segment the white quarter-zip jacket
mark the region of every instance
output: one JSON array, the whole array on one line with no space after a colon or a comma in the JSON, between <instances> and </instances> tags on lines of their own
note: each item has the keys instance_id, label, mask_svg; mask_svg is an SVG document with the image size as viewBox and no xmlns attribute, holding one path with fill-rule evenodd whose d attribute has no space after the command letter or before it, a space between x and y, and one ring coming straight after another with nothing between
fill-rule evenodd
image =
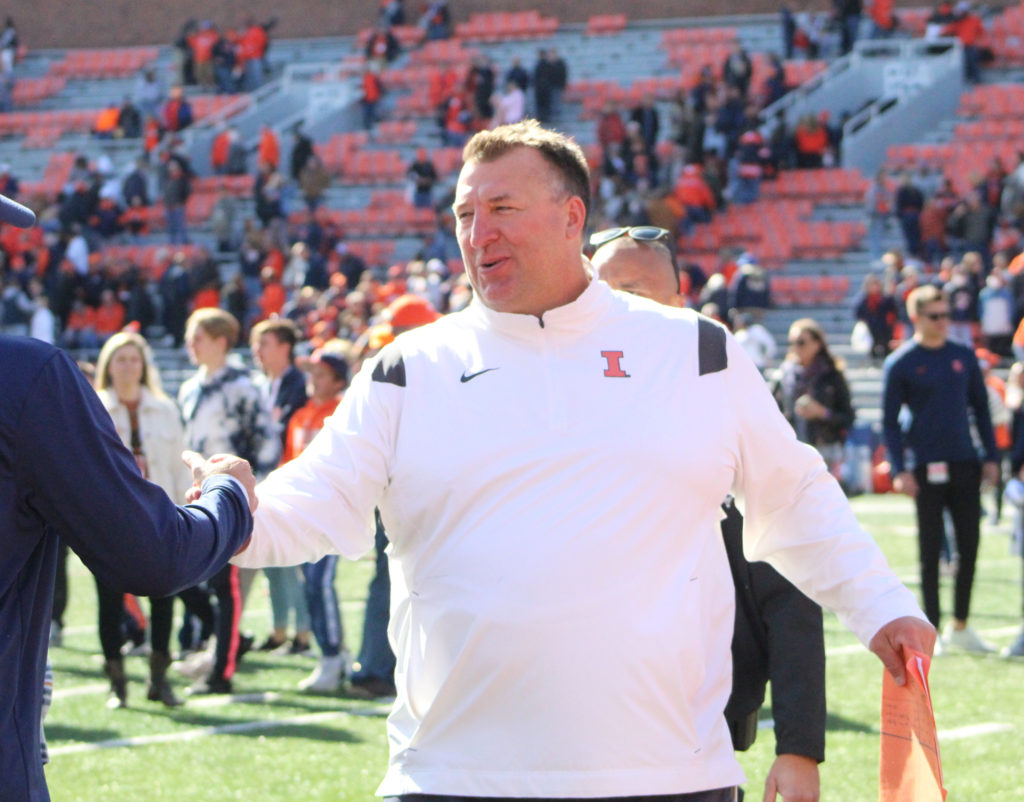
<instances>
[{"instance_id":1,"label":"white quarter-zip jacket","mask_svg":"<svg viewBox=\"0 0 1024 802\"><path fill-rule=\"evenodd\" d=\"M516 797L601 797L666 794L730 786L743 782L723 715L731 684L730 648L734 593L719 527L722 501L730 491L742 498L747 557L768 560L816 601L834 610L865 644L881 626L900 615L921 615L911 593L895 578L873 540L863 531L816 451L797 441L753 364L729 334L719 335L729 366L699 375L698 342L699 315L621 294L594 280L576 301L537 317L493 312L475 300L467 309L397 338L358 374L338 409L304 453L260 484L254 537L236 563L252 567L312 561L331 551L355 558L373 546L373 509L378 503L391 542L392 614L389 633L398 659L396 704L389 718L390 765L378 794L425 793Z\"/></svg>"}]
</instances>

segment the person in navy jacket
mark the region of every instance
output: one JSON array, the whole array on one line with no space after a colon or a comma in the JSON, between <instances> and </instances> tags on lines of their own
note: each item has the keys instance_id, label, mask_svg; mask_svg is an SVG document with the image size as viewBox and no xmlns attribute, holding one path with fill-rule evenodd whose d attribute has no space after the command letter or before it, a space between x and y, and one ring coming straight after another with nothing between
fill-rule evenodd
<instances>
[{"instance_id":1,"label":"person in navy jacket","mask_svg":"<svg viewBox=\"0 0 1024 802\"><path fill-rule=\"evenodd\" d=\"M65 541L95 575L109 586L139 595L164 596L209 577L247 543L251 530L255 480L246 461L222 455L205 462L196 454L187 455L196 485L189 494L195 503L178 508L158 486L143 479L131 452L124 446L98 396L72 360L61 350L33 339L0 335L0 584L0 678L5 690L0 696L0 802L44 802L49 799L40 752L40 721L44 673L59 537ZM0 220L23 228L34 224L34 214L0 196Z\"/></svg>"}]
</instances>

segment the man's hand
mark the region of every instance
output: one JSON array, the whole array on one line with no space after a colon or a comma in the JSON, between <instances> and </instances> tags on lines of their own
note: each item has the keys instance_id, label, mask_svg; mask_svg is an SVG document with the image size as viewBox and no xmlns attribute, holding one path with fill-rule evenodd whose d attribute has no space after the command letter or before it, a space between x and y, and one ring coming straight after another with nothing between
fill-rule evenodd
<instances>
[{"instance_id":1,"label":"man's hand","mask_svg":"<svg viewBox=\"0 0 1024 802\"><path fill-rule=\"evenodd\" d=\"M813 759L802 755L790 754L780 754L776 758L766 779L763 802L775 802L780 795L784 802L818 802L820 790L818 763Z\"/></svg>"},{"instance_id":2,"label":"man's hand","mask_svg":"<svg viewBox=\"0 0 1024 802\"><path fill-rule=\"evenodd\" d=\"M911 471L903 471L895 476L893 480L893 487L896 492L902 493L914 498L918 492L918 486L915 477Z\"/></svg>"},{"instance_id":3,"label":"man's hand","mask_svg":"<svg viewBox=\"0 0 1024 802\"><path fill-rule=\"evenodd\" d=\"M869 644L870 650L876 654L892 676L897 685L902 686L906 683L905 670L907 655L905 650L911 649L932 657L937 632L931 624L916 617L905 616L895 619L884 626L873 636Z\"/></svg>"},{"instance_id":4,"label":"man's hand","mask_svg":"<svg viewBox=\"0 0 1024 802\"><path fill-rule=\"evenodd\" d=\"M206 460L199 454L193 451L184 451L181 457L192 473L193 485L186 495L186 502L191 503L197 500L201 494L201 485L207 477L217 474L226 474L232 476L241 482L246 491L251 512L255 513L258 503L255 491L256 481L250 465L247 461L236 456L227 454L217 454Z\"/></svg>"},{"instance_id":5,"label":"man's hand","mask_svg":"<svg viewBox=\"0 0 1024 802\"><path fill-rule=\"evenodd\" d=\"M983 482L990 486L998 486L1001 475L1001 469L999 464L994 461L988 461L983 464Z\"/></svg>"}]
</instances>

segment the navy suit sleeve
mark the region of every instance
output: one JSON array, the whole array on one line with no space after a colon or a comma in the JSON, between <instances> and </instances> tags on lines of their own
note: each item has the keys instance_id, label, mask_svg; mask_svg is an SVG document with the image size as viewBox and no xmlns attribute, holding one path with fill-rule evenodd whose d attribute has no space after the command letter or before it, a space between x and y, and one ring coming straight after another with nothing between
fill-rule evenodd
<instances>
[{"instance_id":1,"label":"navy suit sleeve","mask_svg":"<svg viewBox=\"0 0 1024 802\"><path fill-rule=\"evenodd\" d=\"M100 580L114 588L141 595L165 596L203 580L218 571L246 541L253 526L245 493L226 477L209 481L199 503L178 508L158 486L142 478L133 456L122 444L103 405L73 362L60 351L39 371L18 422L17 467L28 492L26 514L35 514L64 538Z\"/></svg>"},{"instance_id":2,"label":"navy suit sleeve","mask_svg":"<svg viewBox=\"0 0 1024 802\"><path fill-rule=\"evenodd\" d=\"M822 613L820 608L766 563L750 563L751 586L765 631L769 655L769 673L777 754L795 754L810 757L821 763L824 759L826 713L825 690L825 661Z\"/></svg>"}]
</instances>

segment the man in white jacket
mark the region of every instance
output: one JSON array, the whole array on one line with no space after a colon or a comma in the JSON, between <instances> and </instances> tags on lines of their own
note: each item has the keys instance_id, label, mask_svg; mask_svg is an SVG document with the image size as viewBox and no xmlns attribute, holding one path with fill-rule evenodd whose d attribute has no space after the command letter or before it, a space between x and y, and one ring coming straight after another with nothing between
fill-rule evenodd
<instances>
[{"instance_id":1,"label":"man in white jacket","mask_svg":"<svg viewBox=\"0 0 1024 802\"><path fill-rule=\"evenodd\" d=\"M720 500L733 491L742 501L748 557L768 560L808 595L832 609L901 681L905 647L931 653L935 633L855 517L815 450L797 442L753 365L724 328L691 312L616 293L596 279L581 250L591 188L585 158L573 141L527 121L477 134L466 147L454 205L458 238L475 298L466 309L396 338L360 371L340 406L305 452L262 482L254 538L235 562L252 567L310 561L333 552L356 558L373 545L373 510L377 504L391 540L392 613L389 633L397 655L397 701L387 724L392 757L378 794L400 800L649 798L658 802L731 800L743 778L722 713L729 693L733 589L719 529Z\"/></svg>"}]
</instances>

